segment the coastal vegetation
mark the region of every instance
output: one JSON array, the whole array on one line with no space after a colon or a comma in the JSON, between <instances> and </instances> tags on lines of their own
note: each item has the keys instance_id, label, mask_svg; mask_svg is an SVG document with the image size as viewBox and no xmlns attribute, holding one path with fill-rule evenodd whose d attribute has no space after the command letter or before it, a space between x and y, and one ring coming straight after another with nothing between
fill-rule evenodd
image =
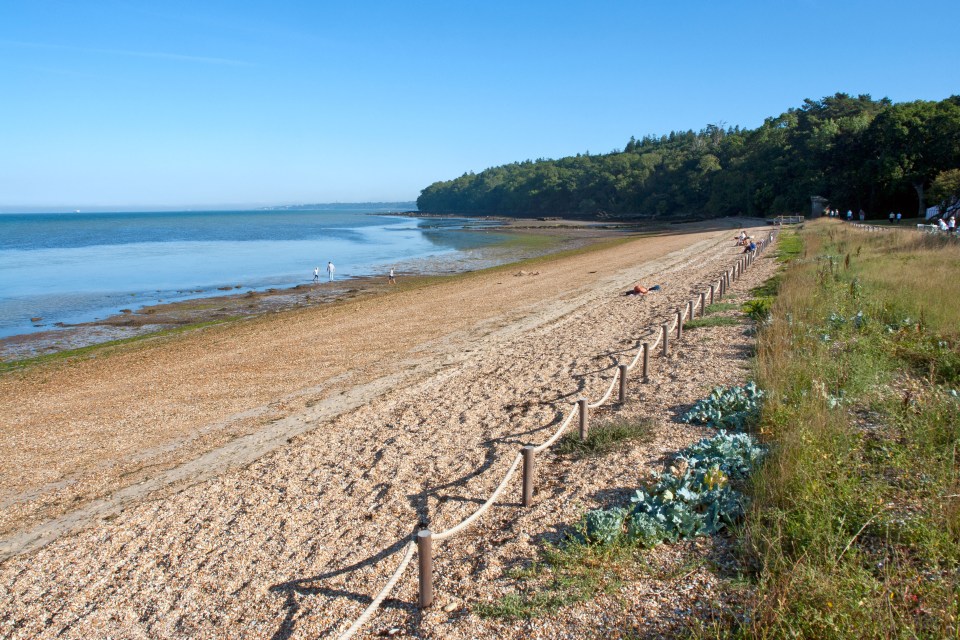
<instances>
[{"instance_id":1,"label":"coastal vegetation","mask_svg":"<svg viewBox=\"0 0 960 640\"><path fill-rule=\"evenodd\" d=\"M753 385L716 389L683 415L682 421L713 426L719 433L677 453L664 471L621 503L586 512L561 543L546 546L532 565L513 571L519 590L475 609L480 616L513 619L548 615L566 605L620 591L639 575L657 576L649 560L649 547L707 535L728 536L737 547L738 571L715 574L724 584L726 604L707 616L686 621L685 635L704 638L957 637L960 629L960 461L960 334L956 326L956 300L960 298L960 246L950 238L905 232L867 233L825 220L783 234L777 255L785 269L751 291L751 306L717 302L711 312L742 311L758 325Z\"/></svg>"},{"instance_id":2,"label":"coastal vegetation","mask_svg":"<svg viewBox=\"0 0 960 640\"><path fill-rule=\"evenodd\" d=\"M793 261L784 273L771 308L771 321L759 331L756 374L767 395L757 433L772 446L770 458L755 477L750 492L753 502L743 530L744 559L756 581L755 599L743 621L719 634L747 637L848 637L854 628L858 637L957 637L960 612L960 512L957 447L960 442L960 342L956 325L956 300L960 299L960 247L949 239L908 233L867 234L826 222L802 230L805 258Z\"/></svg>"},{"instance_id":3,"label":"coastal vegetation","mask_svg":"<svg viewBox=\"0 0 960 640\"><path fill-rule=\"evenodd\" d=\"M431 184L422 191L416 205L425 212L529 216L566 215L617 217L766 215L809 211L811 195L824 196L833 206L864 211L873 217L885 217L889 211L923 212L928 200L946 205L960 198L960 95L941 100L899 103L840 93L817 100L805 100L802 106L769 118L755 130L712 123L699 131L676 131L660 136L631 137L623 149L604 154L585 153L558 159L526 160Z\"/></svg>"}]
</instances>

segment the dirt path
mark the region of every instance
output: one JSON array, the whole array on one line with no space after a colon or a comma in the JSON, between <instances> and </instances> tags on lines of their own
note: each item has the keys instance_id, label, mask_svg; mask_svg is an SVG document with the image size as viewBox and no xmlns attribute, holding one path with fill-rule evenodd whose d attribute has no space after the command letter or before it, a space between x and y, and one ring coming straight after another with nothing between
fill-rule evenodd
<instances>
[{"instance_id":1,"label":"dirt path","mask_svg":"<svg viewBox=\"0 0 960 640\"><path fill-rule=\"evenodd\" d=\"M96 525L31 555L7 560L0 572L1 591L18 599L17 608L0 616L19 633L80 636L116 626L124 637L215 636L224 633L267 638L295 620L311 634L328 631L362 608L362 594L373 593L384 570L378 564L422 521L439 530L460 520L498 480L521 442L544 440L564 405L583 392L597 397L619 358L635 347L650 326L714 278L736 258L726 230L640 240L598 252L546 262L536 276L503 269L386 297L263 319L0 380L1 414L15 419L3 429L3 504L9 554L100 518ZM616 295L635 280L665 284L663 292L641 299ZM13 469L37 470L29 478ZM301 605L305 590L316 597Z\"/></svg>"}]
</instances>

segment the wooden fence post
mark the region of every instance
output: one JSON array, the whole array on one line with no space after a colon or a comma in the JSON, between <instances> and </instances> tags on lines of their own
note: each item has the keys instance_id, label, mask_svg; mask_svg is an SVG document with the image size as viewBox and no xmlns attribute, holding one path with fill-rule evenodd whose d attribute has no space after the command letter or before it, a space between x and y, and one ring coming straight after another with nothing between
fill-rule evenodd
<instances>
[{"instance_id":1,"label":"wooden fence post","mask_svg":"<svg viewBox=\"0 0 960 640\"><path fill-rule=\"evenodd\" d=\"M669 324L662 324L662 336L663 340L662 351L662 356L666 358L669 354L669 349L668 345L669 337Z\"/></svg>"},{"instance_id":2,"label":"wooden fence post","mask_svg":"<svg viewBox=\"0 0 960 640\"><path fill-rule=\"evenodd\" d=\"M527 445L522 448L523 464L522 496L523 507L530 507L532 504L532 499L534 488L535 458L536 448L532 445Z\"/></svg>"},{"instance_id":3,"label":"wooden fence post","mask_svg":"<svg viewBox=\"0 0 960 640\"><path fill-rule=\"evenodd\" d=\"M642 381L647 383L649 376L649 343L644 342L642 346L643 351L642 356Z\"/></svg>"},{"instance_id":4,"label":"wooden fence post","mask_svg":"<svg viewBox=\"0 0 960 640\"><path fill-rule=\"evenodd\" d=\"M579 412L579 423L580 437L581 441L585 441L587 439L588 431L588 404L586 399L582 398L578 400Z\"/></svg>"},{"instance_id":5,"label":"wooden fence post","mask_svg":"<svg viewBox=\"0 0 960 640\"><path fill-rule=\"evenodd\" d=\"M626 402L628 369L627 365L621 364L619 367L619 383L620 381L619 390L619 404L623 405Z\"/></svg>"},{"instance_id":6,"label":"wooden fence post","mask_svg":"<svg viewBox=\"0 0 960 640\"><path fill-rule=\"evenodd\" d=\"M418 558L419 566L419 608L424 609L430 607L433 602L432 567L432 533L429 529L425 529L418 532L417 537Z\"/></svg>"}]
</instances>

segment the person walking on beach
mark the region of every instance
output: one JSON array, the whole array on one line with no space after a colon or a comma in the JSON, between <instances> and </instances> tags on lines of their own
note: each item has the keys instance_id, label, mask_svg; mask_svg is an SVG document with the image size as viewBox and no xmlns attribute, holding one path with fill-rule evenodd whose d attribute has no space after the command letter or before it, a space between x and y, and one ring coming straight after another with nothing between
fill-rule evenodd
<instances>
[{"instance_id":1,"label":"person walking on beach","mask_svg":"<svg viewBox=\"0 0 960 640\"><path fill-rule=\"evenodd\" d=\"M394 268L390 268L389 274L388 278L389 284L394 285L396 284Z\"/></svg>"},{"instance_id":2,"label":"person walking on beach","mask_svg":"<svg viewBox=\"0 0 960 640\"><path fill-rule=\"evenodd\" d=\"M313 282L318 282L319 280L319 267L315 267L313 274Z\"/></svg>"},{"instance_id":3,"label":"person walking on beach","mask_svg":"<svg viewBox=\"0 0 960 640\"><path fill-rule=\"evenodd\" d=\"M328 276L329 281L332 282L334 279L335 265L329 260L326 269Z\"/></svg>"}]
</instances>

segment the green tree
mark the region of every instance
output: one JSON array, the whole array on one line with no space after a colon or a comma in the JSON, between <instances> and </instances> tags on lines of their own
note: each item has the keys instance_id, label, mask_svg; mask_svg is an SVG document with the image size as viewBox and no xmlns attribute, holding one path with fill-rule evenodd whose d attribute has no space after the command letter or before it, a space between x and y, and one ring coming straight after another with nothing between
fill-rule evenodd
<instances>
[{"instance_id":1,"label":"green tree","mask_svg":"<svg viewBox=\"0 0 960 640\"><path fill-rule=\"evenodd\" d=\"M929 192L931 199L939 205L941 215L949 210L955 210L960 204L960 169L953 169L940 172L933 180Z\"/></svg>"}]
</instances>

